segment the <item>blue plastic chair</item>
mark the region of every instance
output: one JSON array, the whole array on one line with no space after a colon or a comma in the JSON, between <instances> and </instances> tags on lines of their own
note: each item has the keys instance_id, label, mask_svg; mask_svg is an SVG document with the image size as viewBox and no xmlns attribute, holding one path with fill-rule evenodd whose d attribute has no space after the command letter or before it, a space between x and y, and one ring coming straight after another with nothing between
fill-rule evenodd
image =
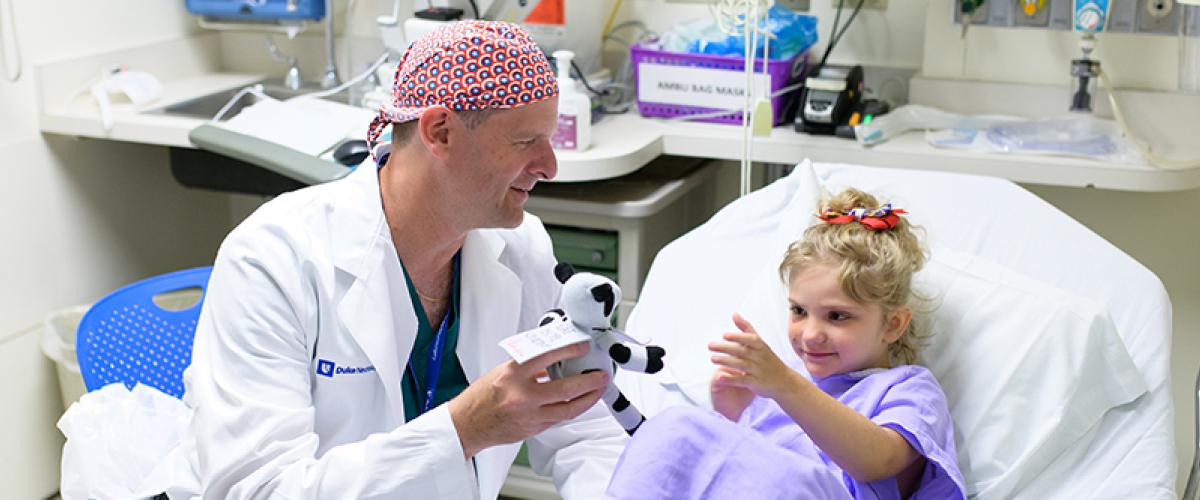
<instances>
[{"instance_id":1,"label":"blue plastic chair","mask_svg":"<svg viewBox=\"0 0 1200 500\"><path fill-rule=\"evenodd\" d=\"M77 331L76 348L80 368L87 390L93 391L115 382L122 382L131 390L136 383L147 385L178 398L184 393L183 372L190 363L192 345L197 322L212 267L203 267L169 273L130 284L111 293L93 305L83 317ZM201 288L201 298L194 306L178 311L165 310L154 303L153 296L190 288Z\"/></svg>"}]
</instances>

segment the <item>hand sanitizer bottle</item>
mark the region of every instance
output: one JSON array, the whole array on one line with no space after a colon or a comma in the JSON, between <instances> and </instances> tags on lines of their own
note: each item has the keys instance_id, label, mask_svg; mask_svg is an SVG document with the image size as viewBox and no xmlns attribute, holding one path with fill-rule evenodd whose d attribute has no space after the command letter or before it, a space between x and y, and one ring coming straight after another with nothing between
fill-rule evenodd
<instances>
[{"instance_id":1,"label":"hand sanitizer bottle","mask_svg":"<svg viewBox=\"0 0 1200 500\"><path fill-rule=\"evenodd\" d=\"M560 50L553 53L558 69L557 81L559 86L557 128L551 139L552 145L555 149L573 151L584 151L590 146L591 102L581 85L570 77L571 62L574 56L573 52L566 50Z\"/></svg>"}]
</instances>

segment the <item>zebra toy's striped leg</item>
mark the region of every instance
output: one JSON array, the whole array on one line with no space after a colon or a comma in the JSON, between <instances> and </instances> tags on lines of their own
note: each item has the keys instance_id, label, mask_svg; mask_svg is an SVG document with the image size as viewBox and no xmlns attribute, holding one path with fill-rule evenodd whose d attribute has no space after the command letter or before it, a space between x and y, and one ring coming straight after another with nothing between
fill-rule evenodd
<instances>
[{"instance_id":1,"label":"zebra toy's striped leg","mask_svg":"<svg viewBox=\"0 0 1200 500\"><path fill-rule=\"evenodd\" d=\"M614 383L610 382L606 388L602 398L621 427L631 436L646 419L637 408L632 405ZM599 371L599 369L589 369L582 372L586 374L595 371ZM614 364L613 371L615 374L616 368Z\"/></svg>"},{"instance_id":2,"label":"zebra toy's striped leg","mask_svg":"<svg viewBox=\"0 0 1200 500\"><path fill-rule=\"evenodd\" d=\"M637 408L633 406L614 384L610 383L606 389L603 399L610 409L617 421L628 434L632 435L645 420L645 418Z\"/></svg>"},{"instance_id":3,"label":"zebra toy's striped leg","mask_svg":"<svg viewBox=\"0 0 1200 500\"><path fill-rule=\"evenodd\" d=\"M658 346L629 345L618 342L613 342L608 349L609 356L622 368L649 374L658 373L664 366L665 350Z\"/></svg>"},{"instance_id":4,"label":"zebra toy's striped leg","mask_svg":"<svg viewBox=\"0 0 1200 500\"><path fill-rule=\"evenodd\" d=\"M610 329L598 334L593 334L593 338L597 345L602 348L619 367L643 373L652 374L656 373L664 367L665 350L661 347L652 345L646 346L634 343L623 343Z\"/></svg>"}]
</instances>

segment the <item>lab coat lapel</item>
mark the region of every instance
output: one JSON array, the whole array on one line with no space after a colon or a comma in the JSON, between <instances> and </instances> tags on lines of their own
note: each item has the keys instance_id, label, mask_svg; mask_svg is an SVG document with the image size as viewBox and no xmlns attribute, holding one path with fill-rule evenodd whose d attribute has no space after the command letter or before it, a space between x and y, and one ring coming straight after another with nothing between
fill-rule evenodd
<instances>
[{"instance_id":1,"label":"lab coat lapel","mask_svg":"<svg viewBox=\"0 0 1200 500\"><path fill-rule=\"evenodd\" d=\"M334 233L335 265L352 280L338 304L338 314L342 324L370 360L382 382L394 418L399 422L405 421L401 388L401 360L407 360L412 348L417 324L399 263L383 212L376 169L360 168L349 176L345 202L333 216L331 227Z\"/></svg>"},{"instance_id":2,"label":"lab coat lapel","mask_svg":"<svg viewBox=\"0 0 1200 500\"><path fill-rule=\"evenodd\" d=\"M509 358L498 344L500 340L517 332L521 305L522 283L518 276L500 260L505 247L505 241L492 231L477 231L468 234L462 252L461 311L458 346L456 351L468 380L473 381L495 366Z\"/></svg>"},{"instance_id":3,"label":"lab coat lapel","mask_svg":"<svg viewBox=\"0 0 1200 500\"><path fill-rule=\"evenodd\" d=\"M410 303L406 301L390 300L403 295L397 295L388 273L384 270L386 262L382 258L377 270L364 279L355 280L338 307L339 316L351 336L359 345L371 361L384 387L388 402L395 418L402 423L404 412L400 383L402 379L400 360L408 360L417 328L416 318ZM397 279L403 280L402 274Z\"/></svg>"}]
</instances>

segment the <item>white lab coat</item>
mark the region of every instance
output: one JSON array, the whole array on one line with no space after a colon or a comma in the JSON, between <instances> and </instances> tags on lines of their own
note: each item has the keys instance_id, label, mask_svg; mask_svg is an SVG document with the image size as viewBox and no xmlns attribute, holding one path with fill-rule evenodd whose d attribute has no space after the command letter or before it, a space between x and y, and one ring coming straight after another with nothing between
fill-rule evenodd
<instances>
[{"instance_id":1,"label":"white lab coat","mask_svg":"<svg viewBox=\"0 0 1200 500\"><path fill-rule=\"evenodd\" d=\"M345 179L283 195L263 206L230 234L219 251L196 333L191 365L185 375L185 401L196 410L186 441L194 439L193 469L199 476L206 498L410 498L419 499L496 498L520 444L493 447L466 461L446 404L404 424L401 381L418 326L381 203L376 170L365 166ZM528 214L516 230L473 230L462 248L460 333L456 352L469 381L509 358L497 344L504 337L534 327L541 314L555 305L560 287L553 276L554 261L548 236L537 218ZM566 499L600 498L627 438L601 402L577 419L557 425L529 440L533 469L552 478Z\"/></svg>"}]
</instances>

